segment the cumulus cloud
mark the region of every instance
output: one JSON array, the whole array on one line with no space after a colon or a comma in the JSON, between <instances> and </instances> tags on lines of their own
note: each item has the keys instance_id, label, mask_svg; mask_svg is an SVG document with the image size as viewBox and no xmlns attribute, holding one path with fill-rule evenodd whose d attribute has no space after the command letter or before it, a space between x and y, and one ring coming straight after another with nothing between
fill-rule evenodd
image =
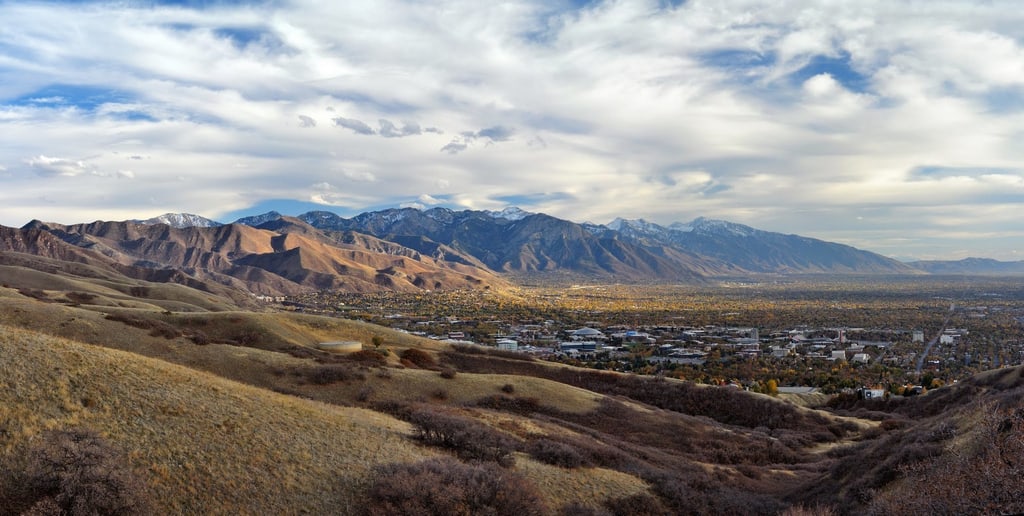
<instances>
[{"instance_id":1,"label":"cumulus cloud","mask_svg":"<svg viewBox=\"0 0 1024 516\"><path fill-rule=\"evenodd\" d=\"M35 156L24 161L36 174L47 177L62 176L68 177L94 173L96 172L95 168L80 160L74 160L56 157L50 157L43 155Z\"/></svg>"},{"instance_id":2,"label":"cumulus cloud","mask_svg":"<svg viewBox=\"0 0 1024 516\"><path fill-rule=\"evenodd\" d=\"M341 117L337 117L333 119L336 126L337 126L349 129L358 134L365 135L374 135L375 131L368 125L360 120Z\"/></svg>"},{"instance_id":3,"label":"cumulus cloud","mask_svg":"<svg viewBox=\"0 0 1024 516\"><path fill-rule=\"evenodd\" d=\"M390 138L395 138L422 134L422 130L418 123L412 122L406 122L400 129L392 122L386 119L379 119L379 135Z\"/></svg>"},{"instance_id":4,"label":"cumulus cloud","mask_svg":"<svg viewBox=\"0 0 1024 516\"><path fill-rule=\"evenodd\" d=\"M485 138L493 142L502 142L509 141L514 133L514 130L510 128L501 126L494 126L492 127L486 128L476 132L475 135L478 138Z\"/></svg>"},{"instance_id":5,"label":"cumulus cloud","mask_svg":"<svg viewBox=\"0 0 1024 516\"><path fill-rule=\"evenodd\" d=\"M514 133L512 128L501 126L494 126L476 131L463 131L454 139L439 150L452 155L460 153L466 150L475 142L480 139L486 140L486 144L489 145L499 142L506 142L511 140Z\"/></svg>"},{"instance_id":6,"label":"cumulus cloud","mask_svg":"<svg viewBox=\"0 0 1024 516\"><path fill-rule=\"evenodd\" d=\"M353 181L364 182L373 182L377 180L376 176L373 172L364 170L360 171L354 170L346 170L343 172L343 176Z\"/></svg>"},{"instance_id":7,"label":"cumulus cloud","mask_svg":"<svg viewBox=\"0 0 1024 516\"><path fill-rule=\"evenodd\" d=\"M424 205L438 205L444 202L428 194L422 194L418 197L418 201Z\"/></svg>"},{"instance_id":8,"label":"cumulus cloud","mask_svg":"<svg viewBox=\"0 0 1024 516\"><path fill-rule=\"evenodd\" d=\"M440 150L449 154L454 155L466 150L470 146L466 142L458 140L454 140L449 143L443 146Z\"/></svg>"},{"instance_id":9,"label":"cumulus cloud","mask_svg":"<svg viewBox=\"0 0 1024 516\"><path fill-rule=\"evenodd\" d=\"M577 220L641 217L663 223L704 215L868 247L889 254L939 254L974 248L977 254L1011 257L1022 190L1024 146L1024 11L1000 2L769 2L765 0L689 1L665 10L643 2L599 2L580 9L561 2L524 1L508 7L441 0L438 9L413 9L397 1L328 3L299 0L286 6L277 2L143 7L131 2L104 2L69 11L62 3L1 2L0 63L0 162L8 166L0 196L0 224L21 225L21 217L56 219L23 196L29 190L52 201L71 222L127 215L137 208L201 212L242 210L265 199L317 200L356 209L408 200L422 207L439 198L449 205L501 207L509 198L529 209ZM101 195L85 194L102 170L125 181L109 181ZM178 178L204 184L201 193L178 188ZM940 233L966 235L954 244L926 236ZM311 131L320 121L346 131ZM358 30L336 30L337 18ZM418 198L424 192L439 192L443 197ZM928 166L944 173L919 174Z\"/></svg>"}]
</instances>

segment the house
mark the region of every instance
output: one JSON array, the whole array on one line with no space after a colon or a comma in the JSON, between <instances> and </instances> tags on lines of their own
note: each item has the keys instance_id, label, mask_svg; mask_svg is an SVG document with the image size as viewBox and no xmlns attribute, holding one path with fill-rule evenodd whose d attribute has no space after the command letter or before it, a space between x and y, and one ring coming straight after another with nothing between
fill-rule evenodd
<instances>
[{"instance_id":1,"label":"house","mask_svg":"<svg viewBox=\"0 0 1024 516\"><path fill-rule=\"evenodd\" d=\"M852 362L862 363L866 363L870 362L870 355L866 353L855 353L852 358Z\"/></svg>"},{"instance_id":2,"label":"house","mask_svg":"<svg viewBox=\"0 0 1024 516\"><path fill-rule=\"evenodd\" d=\"M519 347L517 340L512 339L501 339L496 342L498 350L517 351Z\"/></svg>"},{"instance_id":3,"label":"house","mask_svg":"<svg viewBox=\"0 0 1024 516\"><path fill-rule=\"evenodd\" d=\"M561 342L558 346L558 351L569 354L574 354L584 352L590 353L597 351L597 343L593 341L576 341L574 342Z\"/></svg>"},{"instance_id":4,"label":"house","mask_svg":"<svg viewBox=\"0 0 1024 516\"><path fill-rule=\"evenodd\" d=\"M860 398L867 399L874 399L879 400L884 398L885 394L885 390L876 388L863 388L858 390L858 394Z\"/></svg>"}]
</instances>

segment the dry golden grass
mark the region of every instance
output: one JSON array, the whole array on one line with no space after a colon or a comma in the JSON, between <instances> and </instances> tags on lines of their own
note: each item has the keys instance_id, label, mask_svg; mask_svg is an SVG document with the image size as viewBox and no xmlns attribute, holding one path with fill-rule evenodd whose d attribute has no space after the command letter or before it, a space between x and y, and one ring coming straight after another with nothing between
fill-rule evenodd
<instances>
[{"instance_id":1,"label":"dry golden grass","mask_svg":"<svg viewBox=\"0 0 1024 516\"><path fill-rule=\"evenodd\" d=\"M44 291L49 299L60 302L74 302L67 297L68 293L87 293L96 297L83 304L102 306L140 308L155 310L190 311L218 311L238 309L238 303L224 297L173 283L157 283L133 279L83 265L78 265L91 276L75 276L58 272L46 272L22 266L0 265L0 284L13 289L30 289Z\"/></svg>"},{"instance_id":2,"label":"dry golden grass","mask_svg":"<svg viewBox=\"0 0 1024 516\"><path fill-rule=\"evenodd\" d=\"M451 379L444 379L438 372L415 369L391 369L389 378L381 378L375 375L368 375L367 382L374 390L374 400L410 400L419 397L430 399L435 392L442 390L446 393L445 399L452 404L462 404L471 403L490 395L502 394L501 387L511 383L515 388L514 397L536 398L543 406L566 412L581 413L596 409L602 396L592 392L544 379L520 376L460 373Z\"/></svg>"},{"instance_id":3,"label":"dry golden grass","mask_svg":"<svg viewBox=\"0 0 1024 516\"><path fill-rule=\"evenodd\" d=\"M411 462L439 453L415 444L408 425L383 414L300 399L233 382L217 376L125 352L101 348L0 325L0 437L0 453L15 453L44 430L82 426L97 430L128 453L133 466L142 472L161 513L242 514L355 513L375 465L390 462ZM551 508L575 502L598 506L603 500L647 491L647 483L630 475L599 468L567 469L545 465L519 453L516 468L537 485ZM476 387L493 393L510 378L462 374L448 381L433 371L398 370L395 378L379 381L413 385L416 381L449 386L461 380L462 385L451 390L471 398ZM531 430L529 418L481 410L463 411L497 427L517 424L521 430ZM557 392L554 382L515 378L517 393ZM263 360L274 353L236 347L237 360ZM594 403L581 391L576 408Z\"/></svg>"},{"instance_id":4,"label":"dry golden grass","mask_svg":"<svg viewBox=\"0 0 1024 516\"><path fill-rule=\"evenodd\" d=\"M541 463L533 460L523 454L517 454L517 469L535 484L545 499L558 501L552 507L557 508L574 502L591 507L600 507L605 500L629 496L636 494L648 492L648 484L640 479L620 472L601 468L584 468L568 469Z\"/></svg>"},{"instance_id":5,"label":"dry golden grass","mask_svg":"<svg viewBox=\"0 0 1024 516\"><path fill-rule=\"evenodd\" d=\"M372 467L381 462L418 460L434 453L408 440L409 426L382 414L354 408L343 408L277 394L156 360L67 341L4 326L0 330L0 372L0 421L4 421L4 451L15 449L46 429L80 426L96 429L128 452L133 465L146 472L148 483L162 513L240 514L349 513L356 508Z\"/></svg>"}]
</instances>

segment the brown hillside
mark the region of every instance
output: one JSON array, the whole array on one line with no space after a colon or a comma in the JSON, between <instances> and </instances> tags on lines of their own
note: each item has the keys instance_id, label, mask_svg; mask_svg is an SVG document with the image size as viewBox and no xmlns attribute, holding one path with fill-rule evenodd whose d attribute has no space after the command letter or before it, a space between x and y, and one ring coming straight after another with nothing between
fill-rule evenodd
<instances>
[{"instance_id":1,"label":"brown hillside","mask_svg":"<svg viewBox=\"0 0 1024 516\"><path fill-rule=\"evenodd\" d=\"M406 248L371 237L340 236L317 230L297 219L288 219L278 224L280 232L236 224L207 228L192 227L181 229L159 224L150 225L127 222L99 222L69 226L37 222L32 223L22 231L46 231L65 242L103 255L125 266L180 270L202 280L210 280L264 294L292 294L319 289L366 291L505 287L505 282L485 268L435 259Z\"/></svg>"}]
</instances>

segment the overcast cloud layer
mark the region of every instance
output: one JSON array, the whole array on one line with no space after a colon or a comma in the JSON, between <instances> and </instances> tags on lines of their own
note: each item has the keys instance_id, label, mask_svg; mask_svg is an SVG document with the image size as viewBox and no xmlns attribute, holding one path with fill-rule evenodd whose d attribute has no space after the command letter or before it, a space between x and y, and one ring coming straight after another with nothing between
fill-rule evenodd
<instances>
[{"instance_id":1,"label":"overcast cloud layer","mask_svg":"<svg viewBox=\"0 0 1024 516\"><path fill-rule=\"evenodd\" d=\"M942 259L984 256L1007 260L1024 260L1024 11L1016 1L778 1L600 2L358 1L332 2L282 0L258 4L227 2L0 3L0 225L19 226L34 218L67 223L149 217L169 211L195 213L224 221L295 201L323 204L342 215L397 205L498 210L511 205L572 220L605 223L618 216L668 223L704 216L854 245L891 256Z\"/></svg>"}]
</instances>

